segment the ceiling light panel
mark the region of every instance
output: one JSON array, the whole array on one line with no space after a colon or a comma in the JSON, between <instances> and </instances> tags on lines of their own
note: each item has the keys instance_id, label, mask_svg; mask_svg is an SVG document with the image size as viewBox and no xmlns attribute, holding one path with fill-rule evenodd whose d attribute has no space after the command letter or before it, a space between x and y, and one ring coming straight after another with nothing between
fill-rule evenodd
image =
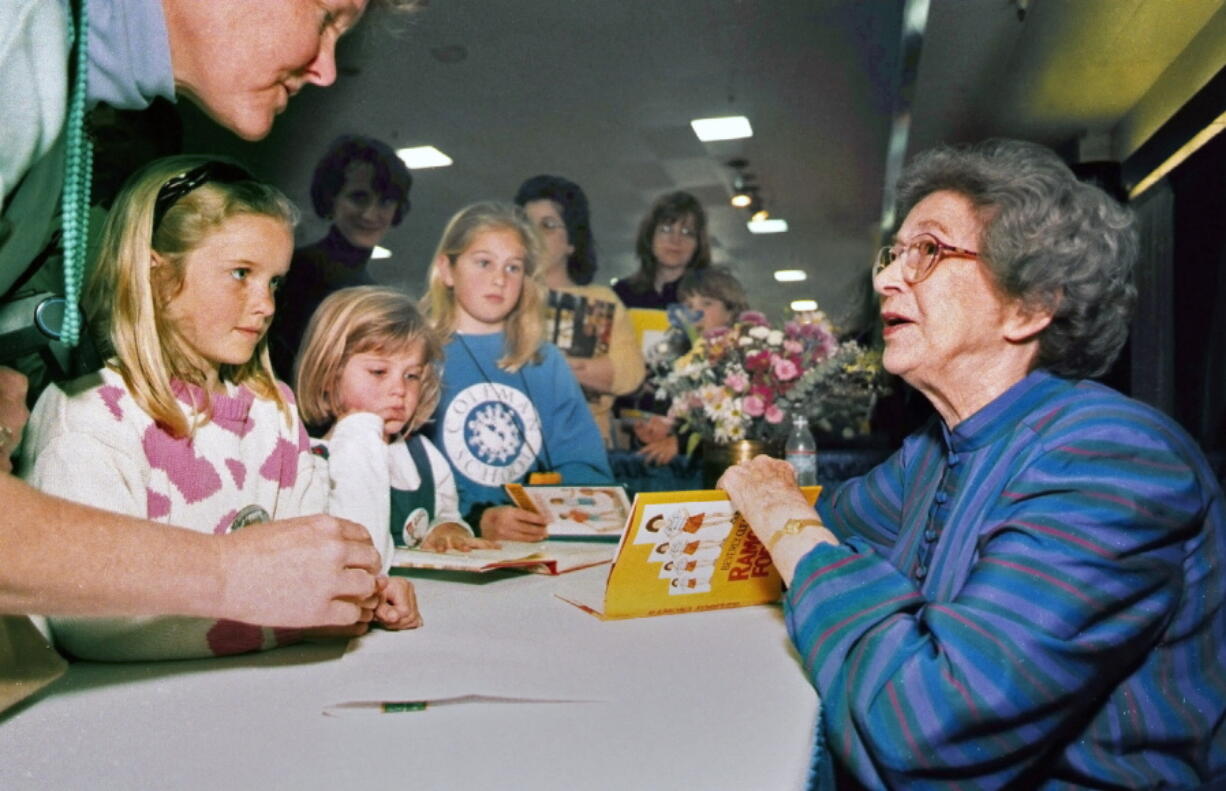
<instances>
[{"instance_id":1,"label":"ceiling light panel","mask_svg":"<svg viewBox=\"0 0 1226 791\"><path fill-rule=\"evenodd\" d=\"M788 231L788 224L786 220L777 218L771 218L768 219L747 222L747 229L752 233L759 234L780 233Z\"/></svg>"},{"instance_id":2,"label":"ceiling light panel","mask_svg":"<svg viewBox=\"0 0 1226 791\"><path fill-rule=\"evenodd\" d=\"M453 160L434 146L420 146L397 149L396 153L409 169L416 170L449 166L453 164Z\"/></svg>"},{"instance_id":3,"label":"ceiling light panel","mask_svg":"<svg viewBox=\"0 0 1226 791\"><path fill-rule=\"evenodd\" d=\"M797 282L807 280L807 273L802 270L791 269L793 270L778 270L774 272L774 279L779 282Z\"/></svg>"},{"instance_id":4,"label":"ceiling light panel","mask_svg":"<svg viewBox=\"0 0 1226 791\"><path fill-rule=\"evenodd\" d=\"M691 125L699 140L703 142L738 139L752 137L753 133L749 120L743 116L717 117L691 120Z\"/></svg>"}]
</instances>

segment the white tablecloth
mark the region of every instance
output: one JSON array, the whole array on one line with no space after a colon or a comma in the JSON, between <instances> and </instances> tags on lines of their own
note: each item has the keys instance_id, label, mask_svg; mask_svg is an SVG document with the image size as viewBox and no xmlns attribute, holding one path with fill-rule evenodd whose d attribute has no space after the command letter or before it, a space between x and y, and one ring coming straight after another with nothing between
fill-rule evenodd
<instances>
[{"instance_id":1,"label":"white tablecloth","mask_svg":"<svg viewBox=\"0 0 1226 791\"><path fill-rule=\"evenodd\" d=\"M506 572L490 575L414 577L426 625L419 630L396 633L377 631L350 646L306 645L223 659L124 665L75 663L64 679L0 719L0 789L364 789L720 789L790 789L803 787L817 708L816 696L798 666L777 605L604 623L551 595L558 585L606 576L607 566L554 578ZM333 718L321 714L327 705L350 700L417 700L471 693L583 701L562 703L466 703L414 712Z\"/></svg>"}]
</instances>

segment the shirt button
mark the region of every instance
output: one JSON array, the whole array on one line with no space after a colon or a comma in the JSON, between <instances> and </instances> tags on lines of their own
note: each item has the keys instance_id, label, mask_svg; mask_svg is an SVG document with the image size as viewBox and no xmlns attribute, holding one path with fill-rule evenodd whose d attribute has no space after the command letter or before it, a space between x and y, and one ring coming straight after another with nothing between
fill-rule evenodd
<instances>
[{"instance_id":1,"label":"shirt button","mask_svg":"<svg viewBox=\"0 0 1226 791\"><path fill-rule=\"evenodd\" d=\"M923 564L920 564L915 567L913 571L914 577L918 580L922 580L926 577L927 569Z\"/></svg>"},{"instance_id":2,"label":"shirt button","mask_svg":"<svg viewBox=\"0 0 1226 791\"><path fill-rule=\"evenodd\" d=\"M960 460L958 454L950 452L947 457L947 461L950 466L956 466Z\"/></svg>"},{"instance_id":3,"label":"shirt button","mask_svg":"<svg viewBox=\"0 0 1226 791\"><path fill-rule=\"evenodd\" d=\"M943 504L946 503L948 499L948 495L944 491L940 491L936 493L934 500L939 504Z\"/></svg>"},{"instance_id":4,"label":"shirt button","mask_svg":"<svg viewBox=\"0 0 1226 791\"><path fill-rule=\"evenodd\" d=\"M933 542L937 539L938 535L937 530L929 528L924 531L923 536L924 540L928 542Z\"/></svg>"}]
</instances>

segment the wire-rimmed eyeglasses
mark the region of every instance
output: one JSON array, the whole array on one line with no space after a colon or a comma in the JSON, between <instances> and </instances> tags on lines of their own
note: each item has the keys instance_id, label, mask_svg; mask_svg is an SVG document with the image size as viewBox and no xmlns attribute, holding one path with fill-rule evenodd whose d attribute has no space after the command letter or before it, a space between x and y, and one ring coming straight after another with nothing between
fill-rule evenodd
<instances>
[{"instance_id":1,"label":"wire-rimmed eyeglasses","mask_svg":"<svg viewBox=\"0 0 1226 791\"><path fill-rule=\"evenodd\" d=\"M925 233L915 237L907 244L897 244L881 248L876 257L873 268L874 277L901 258L903 279L910 284L915 284L927 278L935 268L939 261L950 256L956 256L981 259L978 252L946 244L930 234Z\"/></svg>"}]
</instances>

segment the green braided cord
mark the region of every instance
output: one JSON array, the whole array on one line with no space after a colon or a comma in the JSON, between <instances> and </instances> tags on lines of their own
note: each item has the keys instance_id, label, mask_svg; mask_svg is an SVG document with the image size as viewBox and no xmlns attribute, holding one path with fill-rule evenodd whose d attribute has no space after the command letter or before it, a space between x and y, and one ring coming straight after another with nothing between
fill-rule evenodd
<instances>
[{"instance_id":1,"label":"green braided cord","mask_svg":"<svg viewBox=\"0 0 1226 791\"><path fill-rule=\"evenodd\" d=\"M60 340L67 348L77 345L80 333L80 315L78 306L84 271L88 234L93 149L89 137L85 132L86 95L88 67L88 21L87 0L80 0L79 20L76 28L75 77L70 97L66 127L66 156L65 179L62 201L62 230L64 289L65 306Z\"/></svg>"}]
</instances>

